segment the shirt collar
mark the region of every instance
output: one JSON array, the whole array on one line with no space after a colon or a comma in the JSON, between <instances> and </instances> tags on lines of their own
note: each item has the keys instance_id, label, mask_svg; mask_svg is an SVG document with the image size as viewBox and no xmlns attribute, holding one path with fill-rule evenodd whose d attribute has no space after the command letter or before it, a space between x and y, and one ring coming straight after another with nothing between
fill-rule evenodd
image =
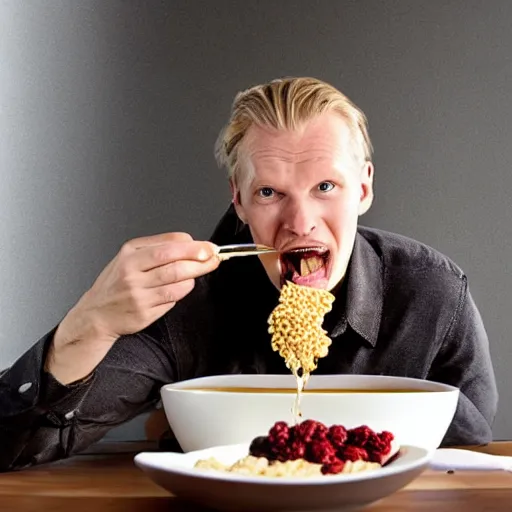
<instances>
[{"instance_id":1,"label":"shirt collar","mask_svg":"<svg viewBox=\"0 0 512 512\"><path fill-rule=\"evenodd\" d=\"M382 261L368 241L358 232L355 240L354 247L347 271L347 285L339 290L341 295L346 290L345 314L339 316L331 332L331 336L338 336L345 331L347 324L373 347L376 343L381 321L383 301L383 266Z\"/></svg>"}]
</instances>

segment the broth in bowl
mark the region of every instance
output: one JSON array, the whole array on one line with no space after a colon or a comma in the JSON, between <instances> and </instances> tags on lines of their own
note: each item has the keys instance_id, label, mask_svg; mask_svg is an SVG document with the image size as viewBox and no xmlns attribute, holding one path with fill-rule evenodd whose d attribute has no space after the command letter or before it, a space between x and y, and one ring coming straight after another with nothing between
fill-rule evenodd
<instances>
[{"instance_id":1,"label":"broth in bowl","mask_svg":"<svg viewBox=\"0 0 512 512\"><path fill-rule=\"evenodd\" d=\"M206 392L239 393L257 394L262 393L273 393L294 394L298 391L294 388L267 388L263 387L259 388L255 387L229 387L200 387L196 388L188 386L187 391ZM359 393L423 393L430 392L429 390L412 388L408 389L393 388L383 389L342 389L332 388L330 389L304 389L301 394L336 394Z\"/></svg>"}]
</instances>

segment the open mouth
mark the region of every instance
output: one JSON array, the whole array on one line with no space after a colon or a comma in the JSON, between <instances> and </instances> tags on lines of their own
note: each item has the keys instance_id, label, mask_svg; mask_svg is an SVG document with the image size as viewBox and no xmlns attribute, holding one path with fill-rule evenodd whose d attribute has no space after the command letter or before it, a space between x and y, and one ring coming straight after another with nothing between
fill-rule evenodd
<instances>
[{"instance_id":1,"label":"open mouth","mask_svg":"<svg viewBox=\"0 0 512 512\"><path fill-rule=\"evenodd\" d=\"M281 278L282 282L291 281L297 284L310 284L314 281L326 278L329 260L330 251L324 247L305 247L295 249L285 252L280 255L281 269Z\"/></svg>"}]
</instances>

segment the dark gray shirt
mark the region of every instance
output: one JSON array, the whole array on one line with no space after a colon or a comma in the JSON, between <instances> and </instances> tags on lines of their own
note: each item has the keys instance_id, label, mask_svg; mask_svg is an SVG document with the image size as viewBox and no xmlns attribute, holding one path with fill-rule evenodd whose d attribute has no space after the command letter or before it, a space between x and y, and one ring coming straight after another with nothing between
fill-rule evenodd
<instances>
[{"instance_id":1,"label":"dark gray shirt","mask_svg":"<svg viewBox=\"0 0 512 512\"><path fill-rule=\"evenodd\" d=\"M194 290L167 314L142 332L120 338L87 380L64 387L43 370L45 355L55 330L47 333L0 376L0 471L13 470L66 457L79 452L104 436L108 430L154 407L160 401L159 390L162 384L201 376L228 373L289 373L282 358L271 349L266 319L277 304L279 293L271 283L257 258L235 258L221 264L216 271L197 280ZM468 288L467 278L458 266L445 256L425 245L405 237L370 228L359 227L346 278L337 291L332 311L326 315L324 325L332 341L328 356L320 360L316 374L370 374L412 377L442 382L459 387L461 392L456 413L442 446L486 443L492 440L491 427L496 412L498 396L485 328ZM231 207L216 229L212 240L218 243L249 241L248 230L237 228L235 215Z\"/></svg>"}]
</instances>

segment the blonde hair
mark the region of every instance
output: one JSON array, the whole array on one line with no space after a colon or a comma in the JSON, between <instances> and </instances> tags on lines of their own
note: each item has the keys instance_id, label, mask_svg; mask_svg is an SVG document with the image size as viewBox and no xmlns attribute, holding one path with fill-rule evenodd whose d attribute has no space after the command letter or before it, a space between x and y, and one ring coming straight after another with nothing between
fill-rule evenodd
<instances>
[{"instance_id":1,"label":"blonde hair","mask_svg":"<svg viewBox=\"0 0 512 512\"><path fill-rule=\"evenodd\" d=\"M215 156L220 167L226 167L230 178L238 181L242 170L240 148L245 135L252 124L270 127L281 130L294 130L302 123L327 111L333 111L342 115L348 123L354 143L354 157L362 162L372 160L373 147L369 136L367 119L364 113L348 98L333 86L318 79L306 77L282 78L273 80L265 84L254 86L238 93L233 102L229 121L221 131L215 145Z\"/></svg>"}]
</instances>

